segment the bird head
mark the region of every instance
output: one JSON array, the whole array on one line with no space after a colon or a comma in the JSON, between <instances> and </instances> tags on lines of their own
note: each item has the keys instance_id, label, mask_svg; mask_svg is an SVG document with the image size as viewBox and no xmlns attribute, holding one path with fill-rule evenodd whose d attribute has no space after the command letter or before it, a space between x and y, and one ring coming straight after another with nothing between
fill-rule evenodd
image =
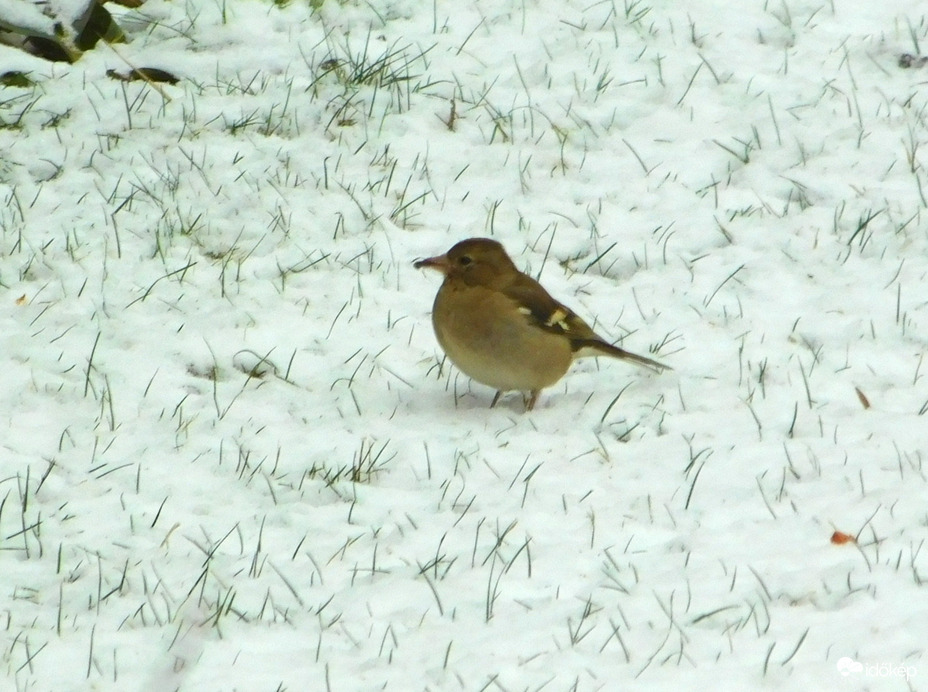
<instances>
[{"instance_id":1,"label":"bird head","mask_svg":"<svg viewBox=\"0 0 928 692\"><path fill-rule=\"evenodd\" d=\"M496 287L506 285L518 271L514 264L499 242L486 238L472 238L458 242L445 254L417 261L413 264L417 268L431 268L443 273L448 281L460 280L469 285Z\"/></svg>"}]
</instances>

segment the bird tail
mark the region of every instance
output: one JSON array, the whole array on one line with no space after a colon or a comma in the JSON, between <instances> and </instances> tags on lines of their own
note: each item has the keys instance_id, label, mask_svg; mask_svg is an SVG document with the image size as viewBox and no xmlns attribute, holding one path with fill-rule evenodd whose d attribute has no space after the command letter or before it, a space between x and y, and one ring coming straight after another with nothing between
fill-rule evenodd
<instances>
[{"instance_id":1,"label":"bird tail","mask_svg":"<svg viewBox=\"0 0 928 692\"><path fill-rule=\"evenodd\" d=\"M605 355L628 361L639 366L647 368L659 373L665 370L672 370L671 367L649 358L630 352L601 340L587 339L573 341L574 358L585 357L591 357Z\"/></svg>"}]
</instances>

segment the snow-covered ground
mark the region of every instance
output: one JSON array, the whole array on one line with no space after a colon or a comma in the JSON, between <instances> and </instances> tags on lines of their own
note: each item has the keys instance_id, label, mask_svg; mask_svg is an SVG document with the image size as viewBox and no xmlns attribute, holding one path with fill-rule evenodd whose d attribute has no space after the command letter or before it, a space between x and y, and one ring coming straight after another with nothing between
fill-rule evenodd
<instances>
[{"instance_id":1,"label":"snow-covered ground","mask_svg":"<svg viewBox=\"0 0 928 692\"><path fill-rule=\"evenodd\" d=\"M362 1L150 0L139 10L113 8L131 43L94 49L73 65L52 64L0 47L0 69L29 71L34 88L0 87L0 539L0 689L21 691L432 690L926 690L928 675L928 66L899 58L928 52L928 8L918 0L614 1ZM581 362L527 414L514 393L489 410L492 392L442 362L428 317L439 276L412 268L412 261L479 234L500 239L518 263L604 334L675 368L659 377L610 360ZM176 86L111 80L128 65L166 69L182 79Z\"/></svg>"}]
</instances>

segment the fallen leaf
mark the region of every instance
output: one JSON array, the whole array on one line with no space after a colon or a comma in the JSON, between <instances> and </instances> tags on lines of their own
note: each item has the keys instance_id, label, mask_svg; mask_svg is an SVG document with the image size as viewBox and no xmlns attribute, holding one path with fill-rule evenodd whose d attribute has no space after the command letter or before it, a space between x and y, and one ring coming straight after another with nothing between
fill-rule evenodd
<instances>
[{"instance_id":1,"label":"fallen leaf","mask_svg":"<svg viewBox=\"0 0 928 692\"><path fill-rule=\"evenodd\" d=\"M870 409L870 403L868 399L865 395L859 388L855 387L855 391L864 409Z\"/></svg>"},{"instance_id":2,"label":"fallen leaf","mask_svg":"<svg viewBox=\"0 0 928 692\"><path fill-rule=\"evenodd\" d=\"M162 82L170 84L177 84L179 78L172 74L164 70L157 68L142 67L131 70L124 74L119 73L112 69L106 70L106 75L112 79L129 82L140 80L148 82Z\"/></svg>"},{"instance_id":3,"label":"fallen leaf","mask_svg":"<svg viewBox=\"0 0 928 692\"><path fill-rule=\"evenodd\" d=\"M852 535L847 534L837 530L835 530L832 535L830 540L832 544L838 545L842 545L848 543L856 543L856 538Z\"/></svg>"}]
</instances>

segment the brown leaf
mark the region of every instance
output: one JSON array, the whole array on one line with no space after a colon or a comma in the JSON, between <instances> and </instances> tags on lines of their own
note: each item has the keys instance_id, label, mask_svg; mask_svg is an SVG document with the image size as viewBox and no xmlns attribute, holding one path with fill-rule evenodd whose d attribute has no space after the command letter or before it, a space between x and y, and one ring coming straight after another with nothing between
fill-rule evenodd
<instances>
[{"instance_id":1,"label":"brown leaf","mask_svg":"<svg viewBox=\"0 0 928 692\"><path fill-rule=\"evenodd\" d=\"M864 409L870 409L870 403L868 399L862 391L857 387L855 387L855 391L858 397L858 398Z\"/></svg>"},{"instance_id":2,"label":"brown leaf","mask_svg":"<svg viewBox=\"0 0 928 692\"><path fill-rule=\"evenodd\" d=\"M119 73L112 69L106 70L106 75L112 79L129 82L140 80L148 82L163 82L171 84L175 84L180 80L176 76L164 70L157 68L143 67L129 70L126 74Z\"/></svg>"}]
</instances>

